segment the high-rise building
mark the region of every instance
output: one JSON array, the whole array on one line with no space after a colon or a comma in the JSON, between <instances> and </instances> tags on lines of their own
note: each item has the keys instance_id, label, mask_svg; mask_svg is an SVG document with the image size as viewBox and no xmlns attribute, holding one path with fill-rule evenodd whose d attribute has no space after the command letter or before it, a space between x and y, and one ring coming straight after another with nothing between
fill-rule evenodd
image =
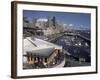
<instances>
[{"instance_id":1,"label":"high-rise building","mask_svg":"<svg viewBox=\"0 0 100 80\"><path fill-rule=\"evenodd\" d=\"M52 27L53 23L52 21L52 17L50 16L48 16L47 27Z\"/></svg>"},{"instance_id":2,"label":"high-rise building","mask_svg":"<svg viewBox=\"0 0 100 80\"><path fill-rule=\"evenodd\" d=\"M37 19L35 18L33 18L32 21L32 26L35 27L36 27L36 23Z\"/></svg>"},{"instance_id":3,"label":"high-rise building","mask_svg":"<svg viewBox=\"0 0 100 80\"><path fill-rule=\"evenodd\" d=\"M56 26L56 17L54 15L52 19L53 25L54 26Z\"/></svg>"}]
</instances>

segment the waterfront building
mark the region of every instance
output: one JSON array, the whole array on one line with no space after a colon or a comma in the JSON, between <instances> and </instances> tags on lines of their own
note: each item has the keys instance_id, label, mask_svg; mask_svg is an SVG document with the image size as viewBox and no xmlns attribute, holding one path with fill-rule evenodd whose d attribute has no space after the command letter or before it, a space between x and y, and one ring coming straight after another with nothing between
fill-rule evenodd
<instances>
[{"instance_id":1,"label":"waterfront building","mask_svg":"<svg viewBox=\"0 0 100 80\"><path fill-rule=\"evenodd\" d=\"M24 55L23 53L24 59L24 64L33 65L38 64L36 66L40 67L40 69L42 64L44 67L51 67L55 65L60 64L63 59L64 61L64 57L62 51L62 46L59 46L49 42L45 41L44 41L40 39L29 37L28 37L24 39Z\"/></svg>"}]
</instances>

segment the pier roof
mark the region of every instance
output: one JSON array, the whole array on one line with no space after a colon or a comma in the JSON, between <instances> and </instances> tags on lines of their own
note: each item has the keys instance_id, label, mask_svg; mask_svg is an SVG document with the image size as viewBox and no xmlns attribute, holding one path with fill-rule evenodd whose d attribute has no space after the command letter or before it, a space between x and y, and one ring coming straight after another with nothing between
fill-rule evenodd
<instances>
[{"instance_id":1,"label":"pier roof","mask_svg":"<svg viewBox=\"0 0 100 80\"><path fill-rule=\"evenodd\" d=\"M63 46L59 46L54 44L40 39L29 37L28 37L24 39L24 55L27 53L32 53L32 55L39 56L48 56L56 49L60 49L61 51L62 47Z\"/></svg>"}]
</instances>

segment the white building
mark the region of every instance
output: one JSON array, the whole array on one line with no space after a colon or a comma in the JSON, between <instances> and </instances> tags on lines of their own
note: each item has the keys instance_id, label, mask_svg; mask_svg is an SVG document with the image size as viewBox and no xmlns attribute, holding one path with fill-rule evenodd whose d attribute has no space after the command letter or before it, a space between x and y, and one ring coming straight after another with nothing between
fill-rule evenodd
<instances>
[{"instance_id":1,"label":"white building","mask_svg":"<svg viewBox=\"0 0 100 80\"><path fill-rule=\"evenodd\" d=\"M23 53L24 57L24 63L32 64L42 61L44 65L48 64L53 62L54 63L53 61L56 61L54 59L56 56L61 54L62 52L62 46L59 46L49 42L45 41L44 41L40 39L28 37L24 39L24 55Z\"/></svg>"}]
</instances>

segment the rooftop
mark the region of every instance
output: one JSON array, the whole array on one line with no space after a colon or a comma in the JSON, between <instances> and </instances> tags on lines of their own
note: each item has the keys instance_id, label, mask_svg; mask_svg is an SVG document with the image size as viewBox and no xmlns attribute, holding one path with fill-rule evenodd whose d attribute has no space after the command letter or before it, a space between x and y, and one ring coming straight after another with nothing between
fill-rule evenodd
<instances>
[{"instance_id":1,"label":"rooftop","mask_svg":"<svg viewBox=\"0 0 100 80\"><path fill-rule=\"evenodd\" d=\"M54 44L40 39L29 37L28 37L24 39L24 55L28 52L32 53L34 55L47 56L51 54L55 49L60 49L61 51L62 47L63 46L59 46Z\"/></svg>"}]
</instances>

